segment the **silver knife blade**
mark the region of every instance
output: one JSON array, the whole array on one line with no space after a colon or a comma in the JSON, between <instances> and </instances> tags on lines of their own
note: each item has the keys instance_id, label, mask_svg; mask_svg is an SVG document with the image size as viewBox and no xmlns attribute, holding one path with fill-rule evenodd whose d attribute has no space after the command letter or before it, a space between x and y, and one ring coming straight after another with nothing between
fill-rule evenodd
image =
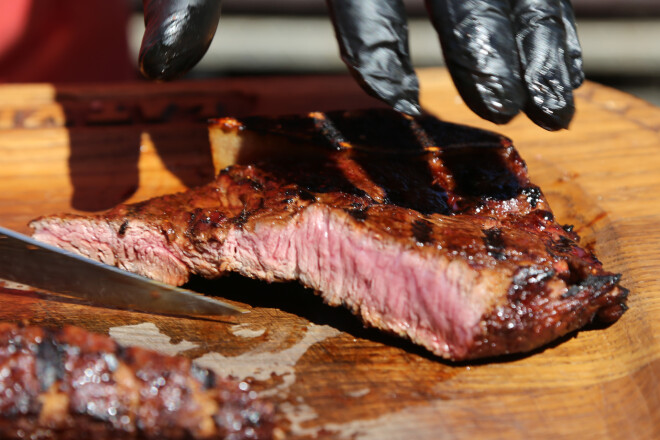
<instances>
[{"instance_id":1,"label":"silver knife blade","mask_svg":"<svg viewBox=\"0 0 660 440\"><path fill-rule=\"evenodd\" d=\"M98 305L155 313L189 316L194 315L235 315L247 312L245 309L184 289L172 286L101 263L77 255L4 228L0 226L0 278L53 292L83 299Z\"/></svg>"}]
</instances>

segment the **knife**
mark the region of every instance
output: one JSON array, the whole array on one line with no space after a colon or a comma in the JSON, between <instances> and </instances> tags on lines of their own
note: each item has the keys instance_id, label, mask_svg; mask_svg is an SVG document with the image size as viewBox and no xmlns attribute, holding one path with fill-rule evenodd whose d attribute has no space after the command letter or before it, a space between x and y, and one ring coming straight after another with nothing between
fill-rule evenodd
<instances>
[{"instance_id":1,"label":"knife","mask_svg":"<svg viewBox=\"0 0 660 440\"><path fill-rule=\"evenodd\" d=\"M235 315L247 312L245 309L184 289L172 286L101 263L77 255L4 228L0 226L0 278L53 292L83 299L97 305L155 313L186 316L197 315Z\"/></svg>"}]
</instances>

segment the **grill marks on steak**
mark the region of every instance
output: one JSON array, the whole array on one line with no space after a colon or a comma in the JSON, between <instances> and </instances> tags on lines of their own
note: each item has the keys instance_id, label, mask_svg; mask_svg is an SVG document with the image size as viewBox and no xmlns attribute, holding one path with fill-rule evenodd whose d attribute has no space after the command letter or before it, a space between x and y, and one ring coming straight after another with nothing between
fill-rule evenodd
<instances>
[{"instance_id":1,"label":"grill marks on steak","mask_svg":"<svg viewBox=\"0 0 660 440\"><path fill-rule=\"evenodd\" d=\"M297 279L319 292L328 304L346 306L369 324L404 336L445 358L463 359L530 350L584 325L597 314L613 321L623 312L626 290L617 285L619 277L603 270L594 256L577 245L578 236L557 224L539 188L529 182L524 163L508 140L492 133L444 123L430 117L411 119L386 110L353 113L311 114L307 117L219 120L218 127L228 135L243 137L255 132L276 145L279 139L296 152L270 149L261 162L228 167L214 181L200 188L131 205L121 205L103 215L46 217L32 222L36 238L168 283L183 284L191 273L214 278L229 270L269 281Z\"/></svg>"},{"instance_id":2,"label":"grill marks on steak","mask_svg":"<svg viewBox=\"0 0 660 440\"><path fill-rule=\"evenodd\" d=\"M272 439L274 425L274 410L272 405L257 398L256 393L244 384L215 376L211 371L195 367L187 358L167 356L139 348L120 348L110 338L73 327L55 331L37 327L20 327L7 323L0 323L0 434L3 439L35 438L42 439L62 438L127 439Z\"/></svg>"}]
</instances>

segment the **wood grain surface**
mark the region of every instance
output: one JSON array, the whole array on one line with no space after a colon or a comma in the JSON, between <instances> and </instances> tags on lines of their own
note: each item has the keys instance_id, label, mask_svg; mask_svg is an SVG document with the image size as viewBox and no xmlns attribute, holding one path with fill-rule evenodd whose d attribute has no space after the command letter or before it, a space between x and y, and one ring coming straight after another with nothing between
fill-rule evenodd
<instances>
[{"instance_id":1,"label":"wood grain surface","mask_svg":"<svg viewBox=\"0 0 660 440\"><path fill-rule=\"evenodd\" d=\"M555 134L541 130L522 116L499 128L476 117L463 105L444 69L420 71L423 108L442 119L496 130L510 137L528 164L532 180L543 188L560 222L575 224L584 245L593 248L608 270L623 273L623 285L631 289L628 313L608 328L590 327L530 354L460 364L445 362L404 341L365 328L347 311L326 306L310 292L294 284L267 284L232 276L216 281L193 280L192 289L218 295L249 308L252 313L225 321L176 318L102 308L6 283L0 289L0 320L57 326L72 324L108 334L123 344L143 346L188 357L220 373L256 381L256 387L278 403L287 438L358 439L660 439L660 169L660 109L620 92L589 82L576 91L578 112L570 129ZM0 86L0 225L28 233L27 221L45 213L98 211L123 201L135 201L196 185L213 177L206 121L210 116L289 113L379 106L345 76L327 77L230 79L219 81L56 87L49 85Z\"/></svg>"}]
</instances>

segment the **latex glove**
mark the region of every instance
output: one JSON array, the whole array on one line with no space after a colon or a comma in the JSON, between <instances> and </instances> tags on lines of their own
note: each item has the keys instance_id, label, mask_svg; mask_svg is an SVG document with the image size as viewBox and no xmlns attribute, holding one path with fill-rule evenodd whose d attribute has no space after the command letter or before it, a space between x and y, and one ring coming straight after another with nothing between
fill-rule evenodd
<instances>
[{"instance_id":1,"label":"latex glove","mask_svg":"<svg viewBox=\"0 0 660 440\"><path fill-rule=\"evenodd\" d=\"M582 57L570 0L425 0L431 19L439 35L446 63L459 92L468 106L481 117L496 123L506 123L522 110L538 125L549 130L567 128L575 111L572 91L583 83ZM365 90L403 112L413 114L419 113L417 80L410 62L405 12L402 0L327 0L343 59Z\"/></svg>"},{"instance_id":2,"label":"latex glove","mask_svg":"<svg viewBox=\"0 0 660 440\"><path fill-rule=\"evenodd\" d=\"M146 78L165 80L173 79L182 75L192 68L205 54L214 36L220 18L221 0L143 0L143 5L146 29L143 38L139 55L139 65L141 71Z\"/></svg>"},{"instance_id":3,"label":"latex glove","mask_svg":"<svg viewBox=\"0 0 660 440\"><path fill-rule=\"evenodd\" d=\"M567 127L574 113L572 90L580 85L583 79L581 52L577 36L572 9L568 0L426 0L433 22L439 34L448 67L461 95L469 107L482 117L497 123L506 123L522 109L537 124L550 130ZM399 111L414 115L419 113L419 85L410 61L405 11L401 0L327 0L343 58L353 75L367 92L383 100ZM185 73L199 61L208 48L216 30L220 15L220 0L143 0L146 27L139 58L140 68L145 76L155 79L172 79Z\"/></svg>"}]
</instances>

